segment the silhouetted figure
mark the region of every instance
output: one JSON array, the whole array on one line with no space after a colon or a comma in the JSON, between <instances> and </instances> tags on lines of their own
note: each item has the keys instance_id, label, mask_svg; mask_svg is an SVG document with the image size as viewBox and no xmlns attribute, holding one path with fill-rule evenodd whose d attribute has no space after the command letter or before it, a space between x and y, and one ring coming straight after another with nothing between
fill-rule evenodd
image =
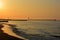
<instances>
[{"instance_id":1,"label":"silhouetted figure","mask_svg":"<svg viewBox=\"0 0 60 40\"><path fill-rule=\"evenodd\" d=\"M2 28L4 27L3 24L0 24L0 40L24 40L13 36L11 36L3 32Z\"/></svg>"}]
</instances>

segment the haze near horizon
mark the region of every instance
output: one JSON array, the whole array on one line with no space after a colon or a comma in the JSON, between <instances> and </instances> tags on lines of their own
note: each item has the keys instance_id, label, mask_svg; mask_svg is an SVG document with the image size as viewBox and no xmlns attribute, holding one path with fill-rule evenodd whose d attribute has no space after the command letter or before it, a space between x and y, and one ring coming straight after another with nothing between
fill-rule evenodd
<instances>
[{"instance_id":1,"label":"haze near horizon","mask_svg":"<svg viewBox=\"0 0 60 40\"><path fill-rule=\"evenodd\" d=\"M30 17L32 20L32 18L41 19L60 19L60 0L0 0L0 18L7 18L18 19Z\"/></svg>"}]
</instances>

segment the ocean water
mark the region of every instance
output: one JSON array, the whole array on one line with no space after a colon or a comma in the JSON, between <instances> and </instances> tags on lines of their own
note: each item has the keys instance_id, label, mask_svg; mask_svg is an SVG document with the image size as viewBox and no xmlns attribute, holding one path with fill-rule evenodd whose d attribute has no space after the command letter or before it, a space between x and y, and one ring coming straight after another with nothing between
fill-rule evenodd
<instances>
[{"instance_id":1,"label":"ocean water","mask_svg":"<svg viewBox=\"0 0 60 40\"><path fill-rule=\"evenodd\" d=\"M8 24L9 25L11 30L16 34L25 38L29 40L60 40L60 21L9 21Z\"/></svg>"}]
</instances>

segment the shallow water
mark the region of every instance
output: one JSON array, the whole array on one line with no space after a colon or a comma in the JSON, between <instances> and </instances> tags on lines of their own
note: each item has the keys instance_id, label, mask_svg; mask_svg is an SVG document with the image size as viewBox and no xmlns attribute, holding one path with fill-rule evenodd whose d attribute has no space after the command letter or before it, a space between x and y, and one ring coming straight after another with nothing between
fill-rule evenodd
<instances>
[{"instance_id":1,"label":"shallow water","mask_svg":"<svg viewBox=\"0 0 60 40\"><path fill-rule=\"evenodd\" d=\"M13 26L11 28L13 32L20 36L20 35L30 40L60 40L60 38L53 37L54 34L55 36L60 36L60 21L9 21L9 23L8 24L12 24L10 26ZM12 28L17 28L16 30ZM17 30L17 31L16 31Z\"/></svg>"}]
</instances>

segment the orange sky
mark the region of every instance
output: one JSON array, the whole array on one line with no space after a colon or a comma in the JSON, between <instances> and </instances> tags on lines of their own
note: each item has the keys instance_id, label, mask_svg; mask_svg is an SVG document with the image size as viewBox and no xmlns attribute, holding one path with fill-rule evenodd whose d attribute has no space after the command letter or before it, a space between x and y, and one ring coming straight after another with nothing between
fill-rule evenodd
<instances>
[{"instance_id":1,"label":"orange sky","mask_svg":"<svg viewBox=\"0 0 60 40\"><path fill-rule=\"evenodd\" d=\"M0 18L16 18L14 19L19 18L19 19L22 18L28 18L26 17L35 18L39 18L44 19L42 18L47 19L47 18L50 19L50 18L53 19L51 18L56 19L60 19L60 1L58 0L0 0L1 4L2 2L2 8L0 4Z\"/></svg>"}]
</instances>

